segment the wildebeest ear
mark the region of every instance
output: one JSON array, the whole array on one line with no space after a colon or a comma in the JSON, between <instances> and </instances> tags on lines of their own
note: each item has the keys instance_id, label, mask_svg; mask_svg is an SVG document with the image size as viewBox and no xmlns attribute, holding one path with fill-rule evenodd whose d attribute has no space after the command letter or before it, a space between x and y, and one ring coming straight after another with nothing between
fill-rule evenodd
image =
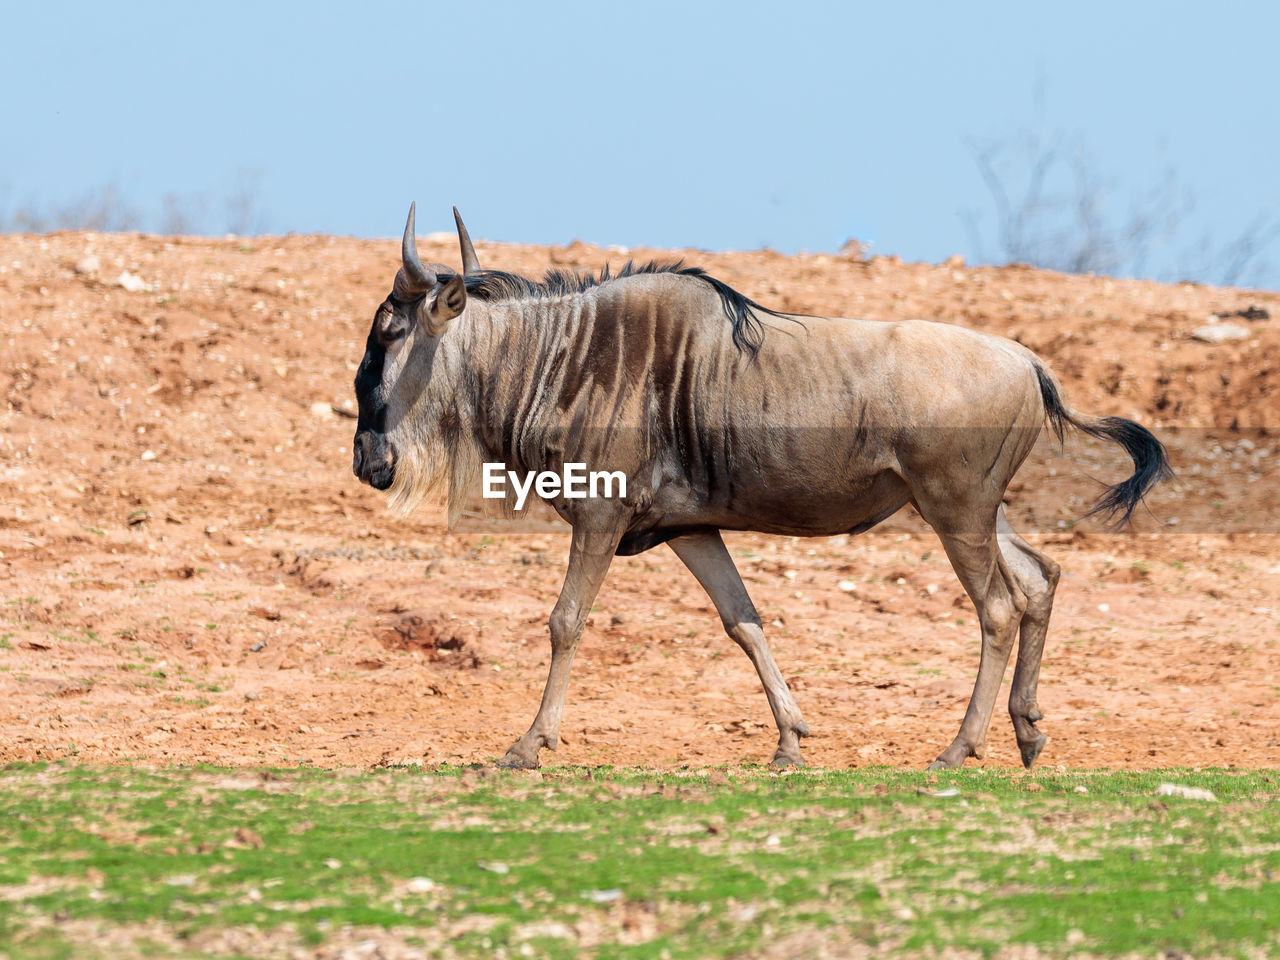
<instances>
[{"instance_id":1,"label":"wildebeest ear","mask_svg":"<svg viewBox=\"0 0 1280 960\"><path fill-rule=\"evenodd\" d=\"M433 336L440 336L448 322L462 313L466 303L467 296L463 276L455 274L431 296L426 311L428 332Z\"/></svg>"}]
</instances>

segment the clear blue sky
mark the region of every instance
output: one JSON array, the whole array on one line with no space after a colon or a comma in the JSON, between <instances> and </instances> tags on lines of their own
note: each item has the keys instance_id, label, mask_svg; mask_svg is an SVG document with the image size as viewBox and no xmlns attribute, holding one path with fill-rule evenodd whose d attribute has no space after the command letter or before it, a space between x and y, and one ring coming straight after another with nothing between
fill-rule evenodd
<instances>
[{"instance_id":1,"label":"clear blue sky","mask_svg":"<svg viewBox=\"0 0 1280 960\"><path fill-rule=\"evenodd\" d=\"M148 230L164 227L164 196L173 194L192 229L219 234L228 228L227 198L246 185L255 191L251 230L384 236L397 235L409 200L417 199L421 231L450 229L449 205L458 204L475 236L498 240L742 249L834 251L852 236L910 260L1000 259L990 196L974 161L973 144L1005 144L1003 176L1012 188L1026 176L1025 136L1033 130L1062 137L1062 156L1079 156L1101 185L1104 216L1122 224L1137 196L1175 172L1178 202L1192 201L1174 236L1148 258L1147 273L1210 280L1224 248L1260 216L1280 224L1279 4L1104 3L1045 4L669 3L277 3L251 3L7 3L0 37L3 149L0 153L0 223L24 209L51 213L112 184ZM1280 288L1279 239L1241 277L1254 284ZM974 215L986 235L980 249L961 215ZM1064 165L1054 191L1073 191Z\"/></svg>"}]
</instances>

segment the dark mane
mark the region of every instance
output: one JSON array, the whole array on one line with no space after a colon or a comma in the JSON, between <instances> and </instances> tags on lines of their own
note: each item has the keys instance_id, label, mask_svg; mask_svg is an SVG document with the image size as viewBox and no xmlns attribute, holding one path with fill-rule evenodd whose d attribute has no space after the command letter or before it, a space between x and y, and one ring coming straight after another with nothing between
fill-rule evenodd
<instances>
[{"instance_id":1,"label":"dark mane","mask_svg":"<svg viewBox=\"0 0 1280 960\"><path fill-rule=\"evenodd\" d=\"M653 261L640 265L629 260L615 275L607 264L598 274L584 274L556 268L549 269L540 283L505 271L487 270L464 277L467 294L485 302L556 297L583 292L611 281L639 275L670 274L695 278L711 286L719 296L724 314L731 324L733 341L738 350L754 357L763 343L764 329L757 313L787 319L786 315L759 304L698 267L685 266L683 260L667 263Z\"/></svg>"}]
</instances>

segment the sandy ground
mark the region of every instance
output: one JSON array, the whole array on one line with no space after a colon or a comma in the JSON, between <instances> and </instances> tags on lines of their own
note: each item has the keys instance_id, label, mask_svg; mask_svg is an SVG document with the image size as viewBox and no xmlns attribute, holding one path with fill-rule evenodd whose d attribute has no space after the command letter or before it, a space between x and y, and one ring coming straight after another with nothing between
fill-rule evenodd
<instances>
[{"instance_id":1,"label":"sandy ground","mask_svg":"<svg viewBox=\"0 0 1280 960\"><path fill-rule=\"evenodd\" d=\"M0 759L341 766L484 761L500 754L533 718L549 658L545 627L568 553L565 532L447 532L438 507L400 521L350 475L352 380L374 308L391 286L398 244L325 237L210 239L66 233L0 237L0 599ZM1012 489L1010 517L1064 567L1041 683L1047 764L1075 766L1280 766L1280 529L1273 453L1280 422L1280 295L1188 285L1168 286L1031 271L761 252L680 254L769 306L815 314L936 318L1018 338L1050 362L1078 409L1138 418L1169 440L1180 479L1156 490L1134 533L1116 536L1075 521L1098 488L1091 478L1125 476L1123 457L1099 444L1042 445ZM926 764L952 737L963 713L979 657L976 619L933 536L909 516L861 537L809 541L743 534L728 538L813 734L805 751L815 765ZM579 650L560 749L543 761L674 766L767 761L776 738L765 699L747 660L723 635L710 603L666 547L614 563ZM537 276L548 266L593 269L626 256L585 246L540 248L478 243L485 264ZM1012 728L1000 708L989 737L988 765L1017 764ZM1246 338L1214 345L1190 337L1214 313L1248 329ZM424 238L423 259L457 263L454 244Z\"/></svg>"}]
</instances>

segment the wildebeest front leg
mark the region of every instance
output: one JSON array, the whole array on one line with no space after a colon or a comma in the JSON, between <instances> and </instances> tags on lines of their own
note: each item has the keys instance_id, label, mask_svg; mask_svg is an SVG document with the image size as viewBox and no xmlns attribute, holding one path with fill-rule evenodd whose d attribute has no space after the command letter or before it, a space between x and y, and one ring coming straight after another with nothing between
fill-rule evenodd
<instances>
[{"instance_id":1,"label":"wildebeest front leg","mask_svg":"<svg viewBox=\"0 0 1280 960\"><path fill-rule=\"evenodd\" d=\"M808 728L771 654L764 637L761 620L746 590L718 531L706 531L680 537L669 542L670 546L707 592L717 609L727 634L745 651L758 672L779 730L779 744L771 763L779 766L804 765L798 738L809 736Z\"/></svg>"},{"instance_id":2,"label":"wildebeest front leg","mask_svg":"<svg viewBox=\"0 0 1280 960\"><path fill-rule=\"evenodd\" d=\"M539 710L528 732L517 741L498 762L499 766L514 768L537 768L540 748L556 749L572 663L585 621L607 572L620 536L583 532L575 527L565 581L549 620L551 651L549 674Z\"/></svg>"}]
</instances>

